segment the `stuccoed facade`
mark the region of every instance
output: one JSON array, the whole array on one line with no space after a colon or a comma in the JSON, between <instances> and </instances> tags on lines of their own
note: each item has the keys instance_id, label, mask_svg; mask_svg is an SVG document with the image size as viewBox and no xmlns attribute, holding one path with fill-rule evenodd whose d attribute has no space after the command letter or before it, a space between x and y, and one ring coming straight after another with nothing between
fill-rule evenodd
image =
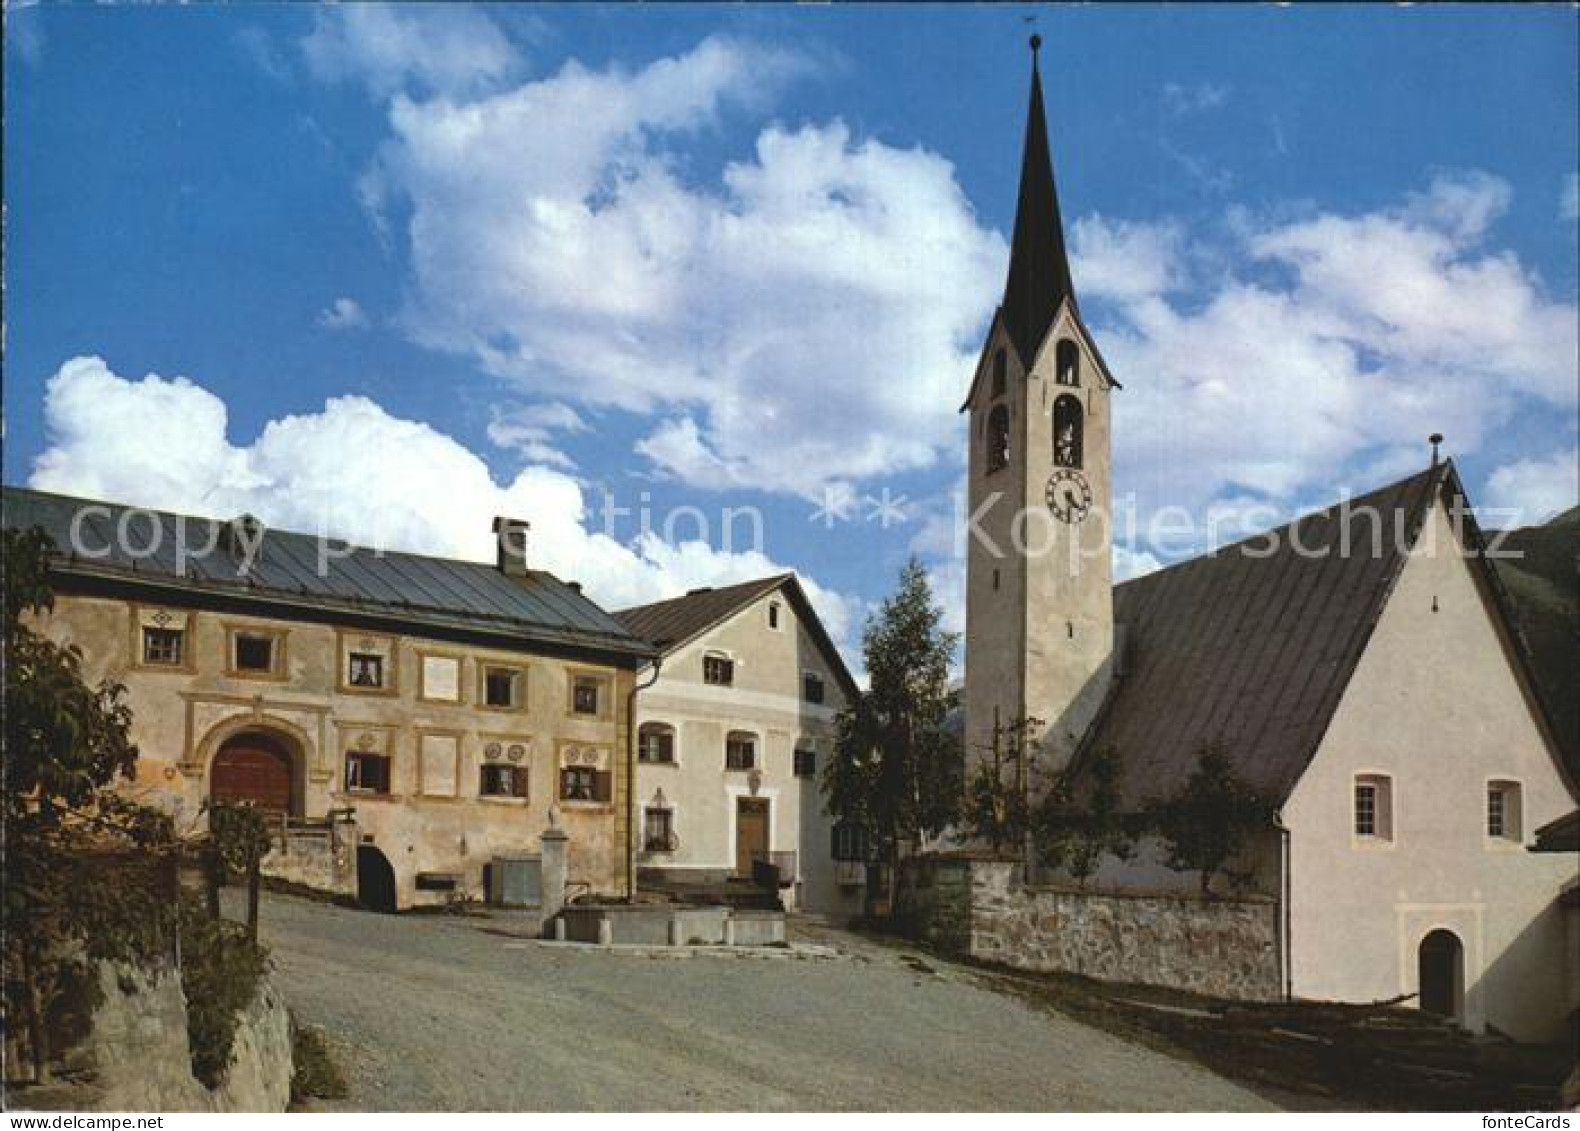
<instances>
[{"instance_id":1,"label":"stuccoed facade","mask_svg":"<svg viewBox=\"0 0 1580 1131\"><path fill-rule=\"evenodd\" d=\"M759 845L767 852L794 855L794 878L780 895L784 904L844 918L861 912L866 870L858 861L835 861L832 825L820 786L821 774L834 752L835 719L855 687L792 574L723 589L699 591L675 600L616 614L635 631L640 631L663 650L655 680L638 695L639 758L636 777L638 864L644 875L703 880L750 875L749 858L756 829L742 827L741 813L755 805L766 826ZM650 809L668 810L674 839L666 845L643 835ZM726 747L732 735L754 742L752 765L732 764ZM670 734L669 760L652 757L642 740L658 731ZM729 683L709 682L708 659L729 664ZM818 703L807 697L808 677L822 689Z\"/></svg>"},{"instance_id":2,"label":"stuccoed facade","mask_svg":"<svg viewBox=\"0 0 1580 1131\"><path fill-rule=\"evenodd\" d=\"M548 593L605 632L558 632L551 643L529 625L500 616L478 628L441 625L439 616L368 602L342 608L253 584L185 584L145 562L140 571L61 558L53 571L56 607L37 622L54 640L81 648L85 678L126 684L139 757L136 780L122 789L175 815L178 828L201 829L203 805L213 796L260 786L280 834L265 867L274 876L320 890L364 897L400 908L485 895L485 869L496 856L535 858L552 818L568 835L568 882L576 891L621 895L631 878L626 852L627 748L632 676L647 650L577 592L542 574L487 578L488 584ZM7 489L7 523L22 526L74 511L70 501ZM236 662L239 636L272 640L268 666L247 670ZM481 582L500 567L422 559L443 577ZM145 629L180 633L179 659L149 655ZM265 532L262 559L282 569L291 533ZM508 672L510 705L490 706L487 679ZM359 685L356 657L378 657L378 686ZM359 557L354 567L401 571L415 555L391 555L381 567ZM592 711L577 710L577 681L598 688ZM454 595L457 609L489 599L487 589ZM288 766L288 784L260 779L274 773L270 758ZM581 776L568 796L563 772L573 766Z\"/></svg>"}]
</instances>

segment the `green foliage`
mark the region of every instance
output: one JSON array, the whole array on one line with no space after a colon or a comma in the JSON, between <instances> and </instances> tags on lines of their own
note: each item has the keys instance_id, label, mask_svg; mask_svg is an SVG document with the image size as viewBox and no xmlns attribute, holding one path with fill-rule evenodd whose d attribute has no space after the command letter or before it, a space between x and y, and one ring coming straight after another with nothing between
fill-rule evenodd
<instances>
[{"instance_id":1,"label":"green foliage","mask_svg":"<svg viewBox=\"0 0 1580 1131\"><path fill-rule=\"evenodd\" d=\"M1119 763L1112 750L1102 750L1091 755L1091 789L1082 796L1075 792L1073 775L1066 774L1042 799L1032 817L1033 839L1041 863L1065 871L1082 889L1106 857L1127 861L1134 853L1135 825L1120 812L1117 787Z\"/></svg>"},{"instance_id":2,"label":"green foliage","mask_svg":"<svg viewBox=\"0 0 1580 1131\"><path fill-rule=\"evenodd\" d=\"M1030 828L1030 810L1027 785L1030 768L1030 758L1042 720L1023 716L1006 725L996 726L991 747L984 751L966 785L962 816L965 826L977 840L985 840L996 853L1006 846L1021 847Z\"/></svg>"},{"instance_id":3,"label":"green foliage","mask_svg":"<svg viewBox=\"0 0 1580 1131\"><path fill-rule=\"evenodd\" d=\"M821 784L835 820L861 828L894 862L903 844L915 845L946 828L958 815L962 783L960 741L945 725L956 700L948 685L948 668L958 637L939 628L943 611L935 606L923 567L913 557L901 572L898 588L866 625L863 645L870 687L844 708L837 720L836 752L825 767Z\"/></svg>"},{"instance_id":4,"label":"green foliage","mask_svg":"<svg viewBox=\"0 0 1580 1131\"><path fill-rule=\"evenodd\" d=\"M147 961L169 944L169 898L174 886L173 830L167 817L103 791L107 786L134 773L137 751L128 734L131 718L123 687L107 681L91 688L83 678L81 651L57 644L33 628L54 606L47 575L52 544L42 530L3 531L4 597L4 746L3 811L6 839L6 880L3 897L6 1016L22 1019L35 1080L48 1079L53 1021L59 1023L88 973L87 960Z\"/></svg>"},{"instance_id":5,"label":"green foliage","mask_svg":"<svg viewBox=\"0 0 1580 1131\"><path fill-rule=\"evenodd\" d=\"M241 925L209 916L207 909L188 896L183 896L180 907L181 979L187 1002L188 1034L193 1075L211 1089L220 1083L233 1058L235 1033L241 1014L251 1005L268 966L267 953L250 941Z\"/></svg>"},{"instance_id":6,"label":"green foliage","mask_svg":"<svg viewBox=\"0 0 1580 1131\"><path fill-rule=\"evenodd\" d=\"M245 876L262 861L271 849L271 834L265 817L253 805L214 801L208 807L210 845L227 877Z\"/></svg>"},{"instance_id":7,"label":"green foliage","mask_svg":"<svg viewBox=\"0 0 1580 1131\"><path fill-rule=\"evenodd\" d=\"M298 1104L310 1098L341 1099L349 1093L344 1075L335 1060L321 1031L317 1028L300 1024L292 1017L293 1075L291 1085L291 1102Z\"/></svg>"},{"instance_id":8,"label":"green foliage","mask_svg":"<svg viewBox=\"0 0 1580 1131\"><path fill-rule=\"evenodd\" d=\"M1199 872L1202 893L1209 892L1212 878L1239 854L1254 831L1267 826L1273 806L1236 775L1224 752L1211 746L1200 753L1197 767L1178 795L1153 807L1148 816L1169 850L1169 866L1178 870Z\"/></svg>"},{"instance_id":9,"label":"green foliage","mask_svg":"<svg viewBox=\"0 0 1580 1131\"><path fill-rule=\"evenodd\" d=\"M123 686L106 680L91 688L82 677L80 649L62 646L33 631L29 622L53 609L53 599L47 584L47 560L53 544L41 530L21 531L3 531L4 574L5 744L4 814L8 820L27 810L40 809L48 820L55 809L89 805L103 787L134 772L138 752L128 734L131 717Z\"/></svg>"}]
</instances>

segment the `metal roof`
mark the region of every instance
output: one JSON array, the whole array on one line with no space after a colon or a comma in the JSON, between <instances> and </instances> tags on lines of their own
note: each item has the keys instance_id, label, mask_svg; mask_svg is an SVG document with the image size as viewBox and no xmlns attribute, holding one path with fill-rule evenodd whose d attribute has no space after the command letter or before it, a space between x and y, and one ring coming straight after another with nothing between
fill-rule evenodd
<instances>
[{"instance_id":1,"label":"metal roof","mask_svg":"<svg viewBox=\"0 0 1580 1131\"><path fill-rule=\"evenodd\" d=\"M232 523L5 486L3 493L4 525L13 528L43 527L61 551L53 567L62 576L168 589L267 606L273 616L283 607L389 619L456 632L648 656L652 650L591 600L545 571L532 570L522 577L509 577L490 564L351 546L304 533L259 528L260 552L247 564Z\"/></svg>"},{"instance_id":2,"label":"metal roof","mask_svg":"<svg viewBox=\"0 0 1580 1131\"><path fill-rule=\"evenodd\" d=\"M1119 674L1071 769L1084 782L1095 751L1113 751L1119 763L1118 789L1122 806L1133 810L1176 793L1195 769L1200 751L1210 745L1221 749L1243 781L1269 797L1284 801L1314 756L1434 499L1445 492L1464 498L1451 463L1446 463L1216 552L1124 583L1115 589L1115 619L1124 640ZM1530 677L1523 640L1486 559L1475 554L1526 677ZM1371 523L1356 516L1368 508L1381 516L1382 553L1371 553ZM1467 513L1467 550L1480 550L1480 535Z\"/></svg>"},{"instance_id":3,"label":"metal roof","mask_svg":"<svg viewBox=\"0 0 1580 1131\"><path fill-rule=\"evenodd\" d=\"M694 590L680 597L618 611L613 614L634 633L651 642L665 655L672 653L768 593L781 589L822 652L849 699L858 692L854 680L794 573L787 572L729 586Z\"/></svg>"}]
</instances>

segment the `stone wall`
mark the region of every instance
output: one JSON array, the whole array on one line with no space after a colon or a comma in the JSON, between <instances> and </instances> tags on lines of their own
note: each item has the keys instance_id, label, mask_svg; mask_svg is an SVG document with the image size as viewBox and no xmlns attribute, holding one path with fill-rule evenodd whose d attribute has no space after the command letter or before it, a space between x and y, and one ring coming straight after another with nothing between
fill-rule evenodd
<instances>
[{"instance_id":1,"label":"stone wall","mask_svg":"<svg viewBox=\"0 0 1580 1131\"><path fill-rule=\"evenodd\" d=\"M290 830L282 836L276 833L275 847L262 862L262 872L266 876L329 894L357 896L356 854L358 827L354 819L337 817L325 825L305 830Z\"/></svg>"},{"instance_id":2,"label":"stone wall","mask_svg":"<svg viewBox=\"0 0 1580 1131\"><path fill-rule=\"evenodd\" d=\"M1265 898L1209 899L1177 895L1113 894L1022 885L1017 863L1000 860L925 857L906 862L897 893L903 922L919 937L946 951L1031 970L1068 972L1117 981L1171 986L1212 996L1249 1000L1274 1000L1282 995L1277 901Z\"/></svg>"},{"instance_id":3,"label":"stone wall","mask_svg":"<svg viewBox=\"0 0 1580 1131\"><path fill-rule=\"evenodd\" d=\"M186 1002L179 974L171 968L148 970L104 962L98 966L102 999L84 1040L66 1056L67 1075L82 1082L65 1089L55 1086L17 1091L10 1098L21 1106L107 1111L214 1112L282 1112L289 1102L293 1062L290 1024L286 1007L266 978L251 1005L237 1021L232 1063L219 1087L209 1089L192 1076L187 1030Z\"/></svg>"}]
</instances>

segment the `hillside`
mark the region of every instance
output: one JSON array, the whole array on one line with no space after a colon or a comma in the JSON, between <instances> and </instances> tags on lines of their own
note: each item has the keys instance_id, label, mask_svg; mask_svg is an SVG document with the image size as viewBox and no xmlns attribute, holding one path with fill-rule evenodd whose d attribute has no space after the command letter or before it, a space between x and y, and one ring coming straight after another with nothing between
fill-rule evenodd
<instances>
[{"instance_id":1,"label":"hillside","mask_svg":"<svg viewBox=\"0 0 1580 1131\"><path fill-rule=\"evenodd\" d=\"M1580 546L1580 506L1561 514L1541 525L1511 531L1499 549L1523 555L1518 559L1501 557L1494 562L1513 600L1517 617L1531 649L1543 695L1558 727L1570 769L1580 778L1580 673Z\"/></svg>"}]
</instances>

